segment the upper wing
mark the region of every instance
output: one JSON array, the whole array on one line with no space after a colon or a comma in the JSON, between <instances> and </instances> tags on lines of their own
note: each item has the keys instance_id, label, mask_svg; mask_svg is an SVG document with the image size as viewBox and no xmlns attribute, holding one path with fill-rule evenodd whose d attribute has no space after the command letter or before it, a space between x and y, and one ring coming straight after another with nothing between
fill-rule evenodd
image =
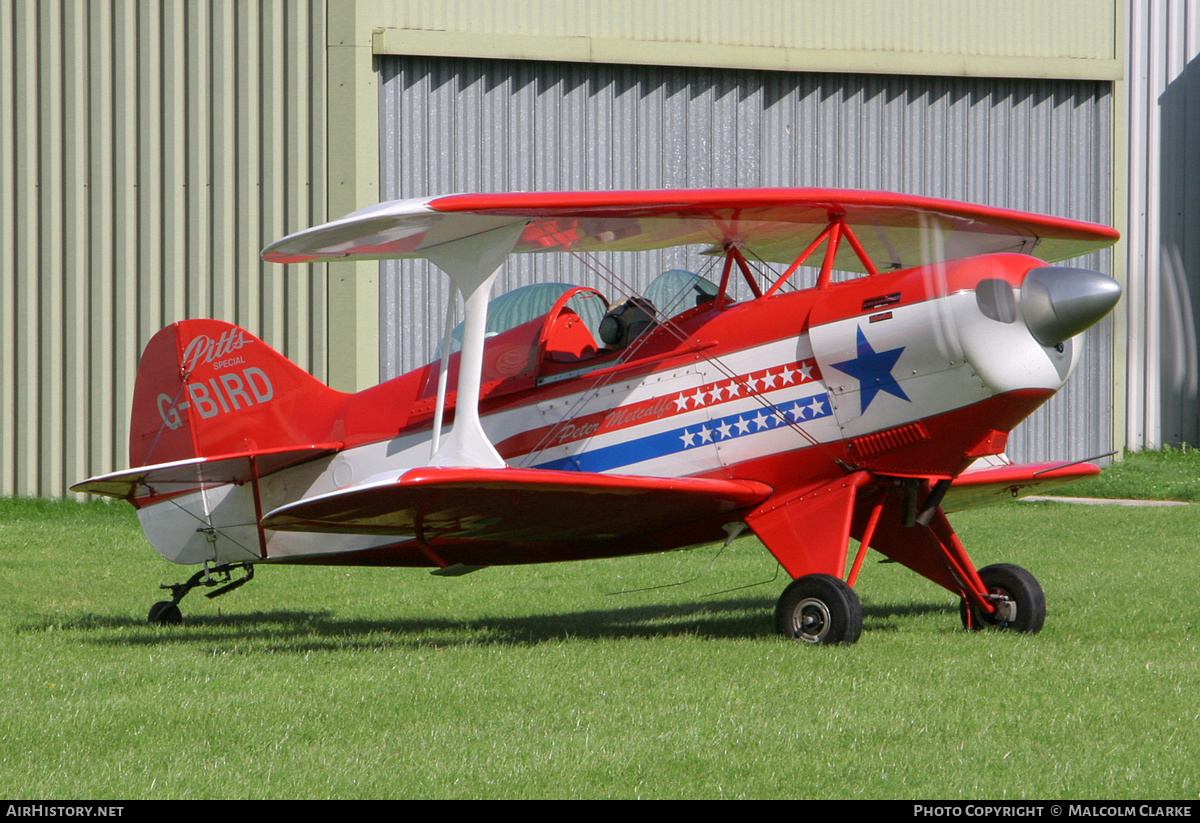
<instances>
[{"instance_id":1,"label":"upper wing","mask_svg":"<svg viewBox=\"0 0 1200 823\"><path fill-rule=\"evenodd\" d=\"M1076 482L1099 474L1101 469L1093 464L1084 462L1071 464L1054 463L1018 464L966 471L954 480L942 503L943 511L950 512L991 505Z\"/></svg>"},{"instance_id":2,"label":"upper wing","mask_svg":"<svg viewBox=\"0 0 1200 823\"><path fill-rule=\"evenodd\" d=\"M563 251L633 251L690 244L743 245L764 261L791 263L837 214L843 216L878 269L904 268L985 253L1014 252L1034 254L1048 263L1071 258L1111 245L1120 237L1114 229L1095 224L947 200L883 192L805 188L797 189L710 189L647 191L469 194L388 202L369 207L338 220L285 237L262 250L264 260L287 263L318 259L420 257L433 247L517 222L527 223L512 253ZM861 272L864 267L849 244L841 244L833 268Z\"/></svg>"},{"instance_id":3,"label":"upper wing","mask_svg":"<svg viewBox=\"0 0 1200 823\"><path fill-rule=\"evenodd\" d=\"M378 482L369 482L280 507L263 517L262 527L275 530L410 536L426 541L442 538L519 540L541 542L608 539L630 537L753 506L770 496L770 486L752 481L640 477L531 469L445 468L424 467Z\"/></svg>"}]
</instances>

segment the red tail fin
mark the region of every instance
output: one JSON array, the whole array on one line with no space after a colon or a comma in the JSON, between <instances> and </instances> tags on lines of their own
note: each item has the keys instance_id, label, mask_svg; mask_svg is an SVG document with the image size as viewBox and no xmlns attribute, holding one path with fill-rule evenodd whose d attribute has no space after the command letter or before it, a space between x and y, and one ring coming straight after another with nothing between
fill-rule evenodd
<instances>
[{"instance_id":1,"label":"red tail fin","mask_svg":"<svg viewBox=\"0 0 1200 823\"><path fill-rule=\"evenodd\" d=\"M148 343L142 355L135 386L130 437L130 465L135 467L191 458L330 441L336 415L346 396L321 383L244 329L216 320L185 320L160 330Z\"/></svg>"}]
</instances>

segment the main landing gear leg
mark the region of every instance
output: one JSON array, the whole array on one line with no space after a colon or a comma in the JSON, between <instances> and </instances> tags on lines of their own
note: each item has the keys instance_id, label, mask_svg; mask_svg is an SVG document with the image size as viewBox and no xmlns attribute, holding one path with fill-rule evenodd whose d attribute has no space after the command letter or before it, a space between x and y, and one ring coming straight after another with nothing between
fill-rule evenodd
<instances>
[{"instance_id":1,"label":"main landing gear leg","mask_svg":"<svg viewBox=\"0 0 1200 823\"><path fill-rule=\"evenodd\" d=\"M781 634L814 644L853 644L862 632L862 608L852 588L867 546L960 596L962 621L968 629L990 628L1029 633L1040 631L1045 620L1045 600L1041 587L1027 570L1008 564L998 564L977 570L939 504L947 485L937 484L920 504L921 485L904 480L900 488L882 483L873 484L869 473L858 472L833 483L774 500L747 516L746 521L795 580L783 591L776 608L776 625ZM845 583L836 575L846 566L848 537L860 540L860 550Z\"/></svg>"},{"instance_id":2,"label":"main landing gear leg","mask_svg":"<svg viewBox=\"0 0 1200 823\"><path fill-rule=\"evenodd\" d=\"M153 624L172 625L182 623L182 615L178 603L193 589L199 587L220 587L205 595L211 599L231 591L250 581L254 575L254 564L245 562L206 566L193 575L187 582L179 584L164 584L159 588L171 590L172 599L155 603L149 610L148 621ZM245 573L237 579L232 577L232 573L240 569Z\"/></svg>"},{"instance_id":3,"label":"main landing gear leg","mask_svg":"<svg viewBox=\"0 0 1200 823\"><path fill-rule=\"evenodd\" d=\"M960 587L960 616L964 626L969 630L991 628L1028 633L1038 633L1043 627L1046 610L1044 593L1034 576L1023 568L1010 564L995 564L976 570L943 511L939 507L930 523L931 530L943 553L947 567Z\"/></svg>"},{"instance_id":4,"label":"main landing gear leg","mask_svg":"<svg viewBox=\"0 0 1200 823\"><path fill-rule=\"evenodd\" d=\"M958 596L963 625L970 630L991 628L1035 634L1043 627L1046 609L1044 594L1036 579L1027 571L1011 564L999 564L977 569L940 506L910 518L906 516L908 508L895 499L899 496L891 493L870 545L889 559L902 564ZM855 536L862 534L866 518L860 514L855 525Z\"/></svg>"},{"instance_id":5,"label":"main landing gear leg","mask_svg":"<svg viewBox=\"0 0 1200 823\"><path fill-rule=\"evenodd\" d=\"M873 480L869 472L859 471L833 481L772 499L746 517L746 522L793 579L779 598L775 612L777 630L783 635L815 645L854 644L861 636L863 617L861 603L851 587L861 561L857 557L848 583L839 578L845 567L853 519L860 491ZM871 499L865 509L870 512L872 527L883 507Z\"/></svg>"}]
</instances>

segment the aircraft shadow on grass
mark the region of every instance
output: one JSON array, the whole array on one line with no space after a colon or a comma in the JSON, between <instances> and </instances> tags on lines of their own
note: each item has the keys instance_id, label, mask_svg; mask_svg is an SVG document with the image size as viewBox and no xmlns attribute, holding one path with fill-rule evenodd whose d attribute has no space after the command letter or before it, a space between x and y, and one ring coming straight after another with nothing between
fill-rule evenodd
<instances>
[{"instance_id":1,"label":"aircraft shadow on grass","mask_svg":"<svg viewBox=\"0 0 1200 823\"><path fill-rule=\"evenodd\" d=\"M250 651L262 641L269 641L273 651L327 651L388 647L439 647L485 644L527 646L566 640L637 639L690 635L708 639L774 637L771 620L763 618L770 606L769 598L744 598L715 602L650 605L524 616L480 616L460 619L426 616L381 620L339 619L330 611L282 610L190 617L184 626L149 626L139 617L83 616L67 620L46 620L28 624L26 631L69 630L84 632L89 643L113 646L157 645L163 643L232 644ZM896 619L955 612L955 605L924 603L864 605L864 630L870 632L896 631Z\"/></svg>"}]
</instances>

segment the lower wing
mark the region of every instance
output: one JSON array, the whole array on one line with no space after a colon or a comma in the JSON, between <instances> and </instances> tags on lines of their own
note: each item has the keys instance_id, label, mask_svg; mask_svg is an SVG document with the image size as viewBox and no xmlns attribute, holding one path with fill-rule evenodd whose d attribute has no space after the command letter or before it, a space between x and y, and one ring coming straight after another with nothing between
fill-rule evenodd
<instances>
[{"instance_id":1,"label":"lower wing","mask_svg":"<svg viewBox=\"0 0 1200 823\"><path fill-rule=\"evenodd\" d=\"M1100 468L1090 463L1064 463L1012 464L966 471L954 480L942 503L943 511L950 512L990 505L1059 487L1098 475Z\"/></svg>"},{"instance_id":2,"label":"lower wing","mask_svg":"<svg viewBox=\"0 0 1200 823\"><path fill-rule=\"evenodd\" d=\"M379 482L368 482L280 507L263 517L262 526L270 530L409 536L423 542L441 538L522 540L544 542L611 539L635 536L749 508L770 497L772 487L753 481L697 478L664 478L531 469L444 468L424 467Z\"/></svg>"}]
</instances>

